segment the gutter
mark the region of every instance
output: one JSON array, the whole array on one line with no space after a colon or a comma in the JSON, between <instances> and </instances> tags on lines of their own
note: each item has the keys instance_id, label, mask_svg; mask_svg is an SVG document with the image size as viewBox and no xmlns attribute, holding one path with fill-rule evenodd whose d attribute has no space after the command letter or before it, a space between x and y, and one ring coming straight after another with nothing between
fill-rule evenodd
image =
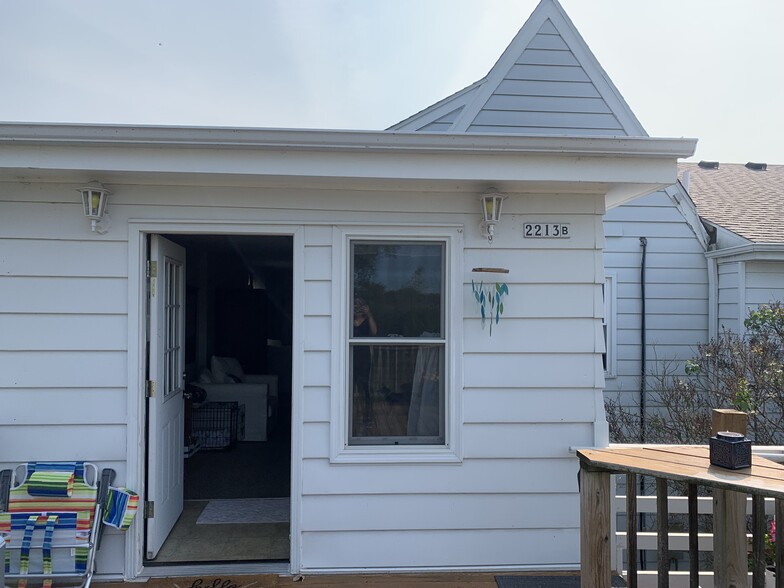
<instances>
[{"instance_id":1,"label":"gutter","mask_svg":"<svg viewBox=\"0 0 784 588\"><path fill-rule=\"evenodd\" d=\"M727 261L775 260L774 261L784 260L784 243L751 243L743 245L709 251L705 254L708 259Z\"/></svg>"},{"instance_id":2,"label":"gutter","mask_svg":"<svg viewBox=\"0 0 784 588\"><path fill-rule=\"evenodd\" d=\"M684 158L693 155L697 139L634 137L576 137L431 133L376 131L201 127L15 123L1 123L0 128L0 145L65 146L100 147L110 145L153 147L177 146L184 147L273 149L294 151L305 150L400 152L465 153L531 153L567 156L598 156L664 158Z\"/></svg>"}]
</instances>

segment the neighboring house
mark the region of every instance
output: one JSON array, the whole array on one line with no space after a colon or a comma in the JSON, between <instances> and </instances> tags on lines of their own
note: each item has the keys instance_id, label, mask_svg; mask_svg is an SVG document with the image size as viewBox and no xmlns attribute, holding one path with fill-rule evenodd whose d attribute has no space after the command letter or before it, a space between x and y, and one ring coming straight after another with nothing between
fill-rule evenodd
<instances>
[{"instance_id":1,"label":"neighboring house","mask_svg":"<svg viewBox=\"0 0 784 588\"><path fill-rule=\"evenodd\" d=\"M683 360L693 357L698 343L707 341L709 333L709 288L708 265L705 255L708 248L708 236L698 216L693 203L679 182L664 189L608 211L604 220L605 245L604 262L607 279L605 291L605 320L607 337L606 374L606 391L608 399L628 405L646 404L649 396L644 391L652 382L645 383L641 377L643 361L648 373L661 372L666 362L668 369L680 369Z\"/></svg>"},{"instance_id":2,"label":"neighboring house","mask_svg":"<svg viewBox=\"0 0 784 588\"><path fill-rule=\"evenodd\" d=\"M743 322L749 310L774 300L784 300L784 165L768 165L763 163L729 164L718 162L680 163L679 170L682 184L693 200L710 237L707 256L711 300L709 325L713 336L723 328L740 333L744 332Z\"/></svg>"},{"instance_id":3,"label":"neighboring house","mask_svg":"<svg viewBox=\"0 0 784 588\"><path fill-rule=\"evenodd\" d=\"M237 398L257 394L245 408L246 433L265 437L272 429L291 438L277 462L290 463L281 481L291 498L290 525L284 532L284 569L291 572L575 568L579 565L577 462L572 449L609 442L604 410L604 214L607 209L675 183L677 159L693 154L695 140L649 138L556 1L543 0L485 79L384 132L26 124L0 124L0 464L43 459L85 459L116 468L119 482L154 504L153 517L137 520L127 534L107 533L98 559L104 575L194 574L190 559L163 559L194 476L183 469L185 380L214 379L237 387ZM76 190L95 179L110 189L109 213L92 232ZM262 458L228 470L233 450L216 455L213 476L228 476L236 493L267 472ZM242 566L234 557L250 540L216 541L217 528L203 540L216 560L243 570L282 569L273 565ZM507 196L491 242L481 224L480 195L497 190ZM475 296L476 285L497 287L504 314L489 329ZM664 203L664 218L685 235L691 224L668 213L674 194L646 199L645 209ZM632 272L618 270L615 289L632 298ZM266 383L242 383L243 371L268 375ZM623 242L632 268L636 232ZM268 376L278 376L277 396Z\"/></svg>"},{"instance_id":4,"label":"neighboring house","mask_svg":"<svg viewBox=\"0 0 784 588\"><path fill-rule=\"evenodd\" d=\"M679 164L680 181L672 186L609 211L604 220L606 241L604 260L607 275L605 320L608 340L606 390L608 398L637 406L642 400L641 362L645 359L647 374L661 373L668 362L668 369L680 369L682 361L696 355L696 347L725 329L744 333L743 321L749 310L771 301L784 299L784 166L749 163L745 165L703 161Z\"/></svg>"}]
</instances>

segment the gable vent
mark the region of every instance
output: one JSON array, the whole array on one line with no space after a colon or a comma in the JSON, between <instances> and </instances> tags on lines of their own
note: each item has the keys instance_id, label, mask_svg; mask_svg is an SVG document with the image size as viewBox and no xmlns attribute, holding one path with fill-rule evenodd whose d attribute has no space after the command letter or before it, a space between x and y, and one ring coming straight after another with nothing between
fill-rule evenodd
<instances>
[{"instance_id":1,"label":"gable vent","mask_svg":"<svg viewBox=\"0 0 784 588\"><path fill-rule=\"evenodd\" d=\"M698 167L705 169L719 169L719 162L717 161L705 161L703 160L698 163Z\"/></svg>"},{"instance_id":2,"label":"gable vent","mask_svg":"<svg viewBox=\"0 0 784 588\"><path fill-rule=\"evenodd\" d=\"M768 164L764 163L746 162L745 167L751 170L760 171L766 171L767 169L767 165Z\"/></svg>"}]
</instances>

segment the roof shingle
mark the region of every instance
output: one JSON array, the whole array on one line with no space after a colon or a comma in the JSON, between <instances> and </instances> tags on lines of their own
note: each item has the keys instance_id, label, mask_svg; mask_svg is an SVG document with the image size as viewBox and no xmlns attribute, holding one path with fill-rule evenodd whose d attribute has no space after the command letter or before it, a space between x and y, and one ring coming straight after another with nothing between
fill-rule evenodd
<instances>
[{"instance_id":1,"label":"roof shingle","mask_svg":"<svg viewBox=\"0 0 784 588\"><path fill-rule=\"evenodd\" d=\"M721 226L755 243L784 243L784 165L768 165L766 171L749 169L743 164L730 164L720 163L718 169L706 169L695 163L679 163L679 178L685 184L700 216L711 223ZM684 178L688 171L688 181Z\"/></svg>"}]
</instances>

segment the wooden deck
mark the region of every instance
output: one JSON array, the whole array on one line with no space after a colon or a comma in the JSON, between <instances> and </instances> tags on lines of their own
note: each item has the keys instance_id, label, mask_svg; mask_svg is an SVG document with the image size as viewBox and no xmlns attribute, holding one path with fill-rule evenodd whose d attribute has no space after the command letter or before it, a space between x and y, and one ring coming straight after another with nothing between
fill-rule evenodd
<instances>
[{"instance_id":1,"label":"wooden deck","mask_svg":"<svg viewBox=\"0 0 784 588\"><path fill-rule=\"evenodd\" d=\"M145 582L121 583L117 582L109 583L93 582L93 588L278 588L283 587L300 588L343 588L355 586L371 587L422 588L497 588L495 577L500 575L517 576L574 576L578 573L566 572L543 572L517 573L501 572L497 573L451 573L429 574L385 574L284 576L270 574L225 576L152 578Z\"/></svg>"}]
</instances>

